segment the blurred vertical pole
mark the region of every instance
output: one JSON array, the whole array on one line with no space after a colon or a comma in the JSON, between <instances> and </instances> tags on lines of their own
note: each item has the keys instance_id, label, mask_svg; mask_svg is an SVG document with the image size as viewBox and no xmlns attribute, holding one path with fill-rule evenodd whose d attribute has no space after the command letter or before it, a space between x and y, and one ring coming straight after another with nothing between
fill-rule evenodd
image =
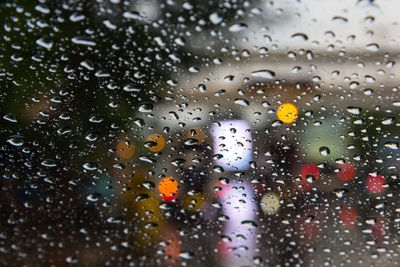
<instances>
[{"instance_id":1,"label":"blurred vertical pole","mask_svg":"<svg viewBox=\"0 0 400 267\"><path fill-rule=\"evenodd\" d=\"M221 196L222 208L223 214L230 218L225 223L222 232L222 236L227 238L221 238L226 240L221 243L220 251L221 255L224 255L223 262L223 266L238 266L251 265L253 256L255 255L255 245L257 233L257 230L255 222L256 216L256 205L253 200L254 194L250 183L245 182L231 181L232 187Z\"/></svg>"},{"instance_id":2,"label":"blurred vertical pole","mask_svg":"<svg viewBox=\"0 0 400 267\"><path fill-rule=\"evenodd\" d=\"M221 239L218 248L222 258L220 263L224 266L236 266L251 265L253 257L255 253L255 246L257 231L256 225L254 221L256 218L256 205L253 200L254 193L250 183L246 180L244 176L239 179L235 178L231 178L229 184L219 194L222 205L223 216L227 219L223 227ZM244 171L249 168L249 163L252 159L252 141L250 127L246 121L242 120L230 120L218 122L214 124L211 129L214 143L214 153L223 156L218 158L215 163L224 169L226 174L232 175L231 171Z\"/></svg>"}]
</instances>

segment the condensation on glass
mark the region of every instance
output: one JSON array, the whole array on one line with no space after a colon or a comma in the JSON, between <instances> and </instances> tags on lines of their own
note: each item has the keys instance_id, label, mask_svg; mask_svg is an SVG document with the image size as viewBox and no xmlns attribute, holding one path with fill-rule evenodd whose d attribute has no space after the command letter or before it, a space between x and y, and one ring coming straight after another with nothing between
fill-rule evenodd
<instances>
[{"instance_id":1,"label":"condensation on glass","mask_svg":"<svg viewBox=\"0 0 400 267\"><path fill-rule=\"evenodd\" d=\"M399 57L400 49L399 2L394 0L311 1L260 1L90 0L86 1L8 0L0 2L0 113L0 176L0 265L24 266L207 266L399 266L400 217L398 173L400 159L399 148Z\"/></svg>"}]
</instances>

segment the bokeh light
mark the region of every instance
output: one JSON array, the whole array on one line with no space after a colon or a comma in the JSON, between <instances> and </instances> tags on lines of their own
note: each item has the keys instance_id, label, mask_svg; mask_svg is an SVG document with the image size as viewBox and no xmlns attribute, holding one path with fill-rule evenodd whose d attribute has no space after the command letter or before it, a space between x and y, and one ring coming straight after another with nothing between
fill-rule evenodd
<instances>
[{"instance_id":1,"label":"bokeh light","mask_svg":"<svg viewBox=\"0 0 400 267\"><path fill-rule=\"evenodd\" d=\"M284 103L278 107L277 113L278 119L285 123L291 124L292 123L297 119L298 113L297 107L291 103Z\"/></svg>"},{"instance_id":2,"label":"bokeh light","mask_svg":"<svg viewBox=\"0 0 400 267\"><path fill-rule=\"evenodd\" d=\"M232 187L229 183L222 183L221 181L217 181L214 186L214 190L218 198L219 197L224 197L222 196L228 195Z\"/></svg>"},{"instance_id":3,"label":"bokeh light","mask_svg":"<svg viewBox=\"0 0 400 267\"><path fill-rule=\"evenodd\" d=\"M372 230L372 234L374 238L375 238L377 242L381 242L387 234L389 230L387 219L381 216L375 216L377 217L369 218L368 221L373 221L375 222L371 223L370 228Z\"/></svg>"},{"instance_id":4,"label":"bokeh light","mask_svg":"<svg viewBox=\"0 0 400 267\"><path fill-rule=\"evenodd\" d=\"M151 143L152 144L148 146L148 149L153 152L157 152L161 151L164 147L165 145L165 141L164 137L160 134L152 134L148 136L149 137L145 140L149 143L147 144Z\"/></svg>"},{"instance_id":5,"label":"bokeh light","mask_svg":"<svg viewBox=\"0 0 400 267\"><path fill-rule=\"evenodd\" d=\"M320 174L319 168L314 164L307 164L303 166L301 170L301 180L299 183L301 186L302 191L309 191L314 185L316 180L319 178Z\"/></svg>"},{"instance_id":6,"label":"bokeh light","mask_svg":"<svg viewBox=\"0 0 400 267\"><path fill-rule=\"evenodd\" d=\"M358 213L356 208L355 207L351 207L345 206L347 207L343 207L339 212L338 217L339 221L343 227L349 229L353 229L356 225L358 217Z\"/></svg>"},{"instance_id":7,"label":"bokeh light","mask_svg":"<svg viewBox=\"0 0 400 267\"><path fill-rule=\"evenodd\" d=\"M384 184L386 183L386 179L381 176L382 175L378 175L376 176L368 176L367 180L366 181L366 186L369 192L374 193L381 193L383 190L384 192Z\"/></svg>"},{"instance_id":8,"label":"bokeh light","mask_svg":"<svg viewBox=\"0 0 400 267\"><path fill-rule=\"evenodd\" d=\"M252 147L250 126L245 120L229 120L227 121L222 121L212 125L211 130L214 143L214 154L219 154L223 156L216 160L216 164L222 167L226 170L245 170L249 168L249 163L252 159Z\"/></svg>"},{"instance_id":9,"label":"bokeh light","mask_svg":"<svg viewBox=\"0 0 400 267\"><path fill-rule=\"evenodd\" d=\"M339 169L341 169L337 173L338 178L339 178L344 181L348 181L352 180L355 176L355 172L356 172L354 165L350 163L346 162L346 163L338 165Z\"/></svg>"},{"instance_id":10,"label":"bokeh light","mask_svg":"<svg viewBox=\"0 0 400 267\"><path fill-rule=\"evenodd\" d=\"M158 188L159 192L161 195L162 199L168 202L169 202L176 198L177 197L178 189L178 182L174 179L171 177L165 177L167 178L163 178L159 183Z\"/></svg>"},{"instance_id":11,"label":"bokeh light","mask_svg":"<svg viewBox=\"0 0 400 267\"><path fill-rule=\"evenodd\" d=\"M123 142L119 142L117 145L116 151L118 155L121 159L129 159L133 157L135 151L135 147L134 144L129 141L121 141Z\"/></svg>"},{"instance_id":12,"label":"bokeh light","mask_svg":"<svg viewBox=\"0 0 400 267\"><path fill-rule=\"evenodd\" d=\"M194 127L194 128L189 129L187 135L188 138L192 138L197 140L197 143L198 145L203 143L206 137L206 135L205 131L204 131L198 127Z\"/></svg>"},{"instance_id":13,"label":"bokeh light","mask_svg":"<svg viewBox=\"0 0 400 267\"><path fill-rule=\"evenodd\" d=\"M276 193L272 192L268 192L263 195L260 202L260 206L264 214L272 215L276 213L279 210L280 206L280 201L279 197Z\"/></svg>"},{"instance_id":14,"label":"bokeh light","mask_svg":"<svg viewBox=\"0 0 400 267\"><path fill-rule=\"evenodd\" d=\"M320 212L317 207L313 206L315 207L311 207L306 211L304 212L299 220L299 222L297 225L301 240L305 243L309 244L316 241L320 236L321 230Z\"/></svg>"}]
</instances>

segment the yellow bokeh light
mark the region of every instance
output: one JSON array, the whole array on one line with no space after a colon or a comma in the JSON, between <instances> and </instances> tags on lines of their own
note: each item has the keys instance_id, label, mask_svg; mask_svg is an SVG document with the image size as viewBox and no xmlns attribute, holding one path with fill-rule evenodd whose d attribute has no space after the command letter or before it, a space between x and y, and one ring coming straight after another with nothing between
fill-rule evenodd
<instances>
[{"instance_id":1,"label":"yellow bokeh light","mask_svg":"<svg viewBox=\"0 0 400 267\"><path fill-rule=\"evenodd\" d=\"M295 105L294 105L290 103L284 103L278 107L277 114L278 117L282 122L291 124L292 123L297 119L298 111Z\"/></svg>"},{"instance_id":2,"label":"yellow bokeh light","mask_svg":"<svg viewBox=\"0 0 400 267\"><path fill-rule=\"evenodd\" d=\"M276 213L279 210L280 206L280 199L278 195L276 193L272 192L267 192L269 193L265 193L262 198L260 204L261 208L264 213L265 214L272 215Z\"/></svg>"},{"instance_id":3,"label":"yellow bokeh light","mask_svg":"<svg viewBox=\"0 0 400 267\"><path fill-rule=\"evenodd\" d=\"M154 142L156 143L154 146L148 147L149 150L153 152L158 152L162 150L163 149L165 145L165 141L164 137L160 134L152 134L150 135L149 135L146 141L149 142Z\"/></svg>"}]
</instances>

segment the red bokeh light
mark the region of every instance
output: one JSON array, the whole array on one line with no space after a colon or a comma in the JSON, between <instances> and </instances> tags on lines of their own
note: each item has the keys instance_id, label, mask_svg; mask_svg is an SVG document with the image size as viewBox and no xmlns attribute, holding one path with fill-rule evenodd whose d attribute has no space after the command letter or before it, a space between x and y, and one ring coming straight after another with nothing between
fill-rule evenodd
<instances>
[{"instance_id":1,"label":"red bokeh light","mask_svg":"<svg viewBox=\"0 0 400 267\"><path fill-rule=\"evenodd\" d=\"M355 170L356 172L354 165L351 164L351 163L345 162L347 163L341 164L338 166L340 169L340 170L337 174L338 178L339 178L344 181L348 181L353 179L355 176Z\"/></svg>"},{"instance_id":2,"label":"red bokeh light","mask_svg":"<svg viewBox=\"0 0 400 267\"><path fill-rule=\"evenodd\" d=\"M216 193L217 197L222 197L226 195L230 190L232 185L223 183L221 181L217 181L214 186L214 189Z\"/></svg>"},{"instance_id":3,"label":"red bokeh light","mask_svg":"<svg viewBox=\"0 0 400 267\"><path fill-rule=\"evenodd\" d=\"M357 222L358 214L356 208L352 207L343 207L339 212L338 217L341 222L342 226L345 228L351 229L355 227Z\"/></svg>"},{"instance_id":4,"label":"red bokeh light","mask_svg":"<svg viewBox=\"0 0 400 267\"><path fill-rule=\"evenodd\" d=\"M378 175L376 176L368 176L367 180L366 181L366 186L369 192L374 193L381 193L383 190L384 192L384 184L386 183L386 179L381 176L382 175Z\"/></svg>"},{"instance_id":5,"label":"red bokeh light","mask_svg":"<svg viewBox=\"0 0 400 267\"><path fill-rule=\"evenodd\" d=\"M386 219L380 216L379 215L376 219L376 220L375 224L371 225L370 227L372 231L372 234L377 241L380 242L388 232L388 223Z\"/></svg>"},{"instance_id":6,"label":"red bokeh light","mask_svg":"<svg viewBox=\"0 0 400 267\"><path fill-rule=\"evenodd\" d=\"M311 207L303 214L298 223L299 230L299 234L304 237L301 238L303 242L307 243L311 243L315 241L320 237L321 229L321 216L320 211L317 210L316 207Z\"/></svg>"},{"instance_id":7,"label":"red bokeh light","mask_svg":"<svg viewBox=\"0 0 400 267\"><path fill-rule=\"evenodd\" d=\"M307 180L307 176L312 175L315 179L316 180L318 179L320 174L319 169L315 164L307 164L303 166L301 172L301 176L304 181L308 182Z\"/></svg>"},{"instance_id":8,"label":"red bokeh light","mask_svg":"<svg viewBox=\"0 0 400 267\"><path fill-rule=\"evenodd\" d=\"M314 185L316 180L319 178L320 174L319 168L314 164L307 164L303 166L301 170L301 176L302 180L299 183L300 186L301 184L301 190L303 191L307 191L311 190ZM311 178L314 181L310 181Z\"/></svg>"}]
</instances>

